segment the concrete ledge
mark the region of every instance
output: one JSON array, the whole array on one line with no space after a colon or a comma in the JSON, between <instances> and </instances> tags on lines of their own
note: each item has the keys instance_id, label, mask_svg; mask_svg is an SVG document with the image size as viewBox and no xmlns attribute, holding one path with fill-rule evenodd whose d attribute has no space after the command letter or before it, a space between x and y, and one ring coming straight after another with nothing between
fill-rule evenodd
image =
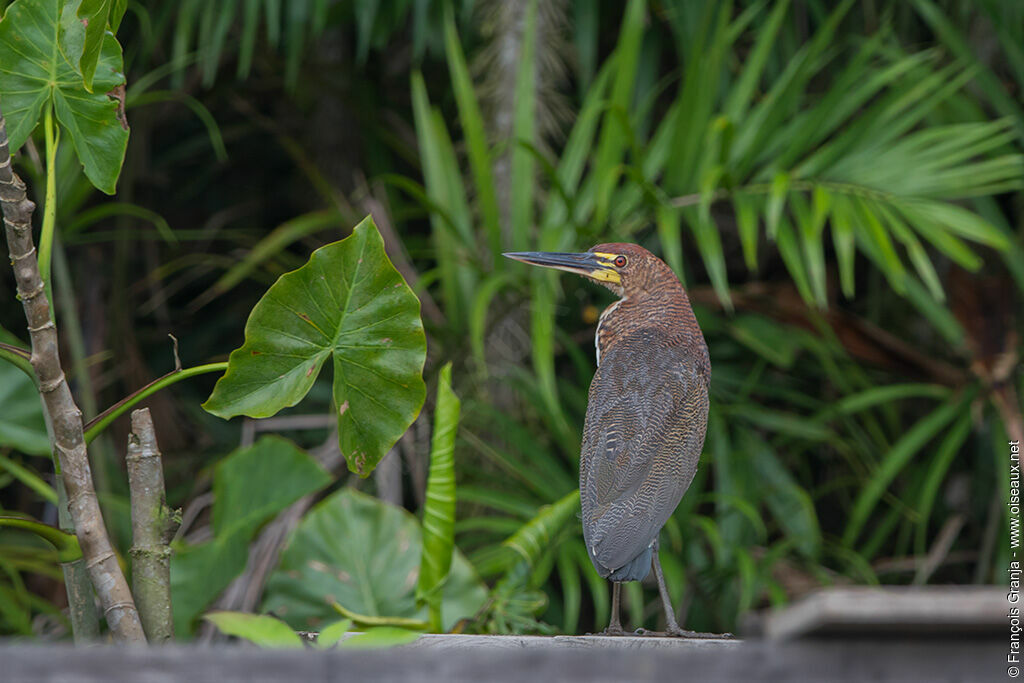
<instances>
[{"instance_id":1,"label":"concrete ledge","mask_svg":"<svg viewBox=\"0 0 1024 683\"><path fill-rule=\"evenodd\" d=\"M945 637L973 634L977 636L988 635L994 637L1009 631L1007 588L992 586L954 586L912 587L876 586L832 588L815 592L780 610L766 611L752 616L745 625L744 633L761 635L770 639L787 639L828 636L861 637L879 637L885 634L894 636Z\"/></svg>"},{"instance_id":2,"label":"concrete ledge","mask_svg":"<svg viewBox=\"0 0 1024 683\"><path fill-rule=\"evenodd\" d=\"M762 641L722 641L639 638L476 636L431 636L411 645L387 651L271 651L242 646L141 648L96 647L76 649L67 645L0 645L0 681L52 683L95 683L113 681L220 683L263 681L380 681L402 683L420 681L518 683L548 682L710 681L987 681L1006 680L1006 640L966 639L927 640L891 638L880 640L774 642Z\"/></svg>"},{"instance_id":3,"label":"concrete ledge","mask_svg":"<svg viewBox=\"0 0 1024 683\"><path fill-rule=\"evenodd\" d=\"M445 634L425 634L416 641L400 648L404 650L451 650L470 651L479 649L494 650L569 651L574 650L590 651L599 650L608 652L627 651L671 651L675 652L718 651L737 647L743 642L737 639L717 638L686 639L645 636L630 636L616 637L594 636L449 635Z\"/></svg>"}]
</instances>

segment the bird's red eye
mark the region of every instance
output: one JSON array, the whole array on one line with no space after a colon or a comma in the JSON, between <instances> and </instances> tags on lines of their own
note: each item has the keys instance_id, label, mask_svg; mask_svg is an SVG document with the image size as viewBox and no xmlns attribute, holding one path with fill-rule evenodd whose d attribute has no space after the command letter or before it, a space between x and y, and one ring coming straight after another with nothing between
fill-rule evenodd
<instances>
[{"instance_id":1,"label":"bird's red eye","mask_svg":"<svg viewBox=\"0 0 1024 683\"><path fill-rule=\"evenodd\" d=\"M627 260L625 256L620 255L615 258L614 263L615 267L621 268L625 266L627 262Z\"/></svg>"}]
</instances>

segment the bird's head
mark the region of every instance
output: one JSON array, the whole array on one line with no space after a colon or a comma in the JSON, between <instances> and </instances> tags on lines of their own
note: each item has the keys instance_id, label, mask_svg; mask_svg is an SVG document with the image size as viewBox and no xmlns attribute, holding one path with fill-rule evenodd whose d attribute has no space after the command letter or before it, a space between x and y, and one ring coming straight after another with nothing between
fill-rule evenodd
<instances>
[{"instance_id":1,"label":"bird's head","mask_svg":"<svg viewBox=\"0 0 1024 683\"><path fill-rule=\"evenodd\" d=\"M622 298L642 293L660 290L667 284L678 284L678 280L673 272L665 263L641 246L630 243L607 243L597 245L582 253L540 252L522 252L504 253L506 257L529 264L563 270L581 275L606 286Z\"/></svg>"}]
</instances>

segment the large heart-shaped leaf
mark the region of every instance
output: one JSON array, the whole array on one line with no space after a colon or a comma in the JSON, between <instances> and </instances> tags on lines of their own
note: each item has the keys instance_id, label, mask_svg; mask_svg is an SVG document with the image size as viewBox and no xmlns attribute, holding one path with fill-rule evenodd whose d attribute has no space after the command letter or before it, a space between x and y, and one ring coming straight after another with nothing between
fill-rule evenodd
<instances>
[{"instance_id":1,"label":"large heart-shaped leaf","mask_svg":"<svg viewBox=\"0 0 1024 683\"><path fill-rule=\"evenodd\" d=\"M234 416L267 417L299 402L311 388L326 360L334 357L333 395L337 406L340 447L351 470L366 477L416 417L426 396L422 373L426 352L425 335L419 313L420 302L388 259L381 236L369 216L356 227L350 237L318 249L304 266L280 277L255 306L245 326L245 343L230 354L228 369L203 407L208 411L226 419Z\"/></svg>"},{"instance_id":2,"label":"large heart-shaped leaf","mask_svg":"<svg viewBox=\"0 0 1024 683\"><path fill-rule=\"evenodd\" d=\"M265 593L263 610L278 615L296 629L311 630L338 617L331 604L336 601L350 611L369 616L402 617L425 619L427 608L417 608L414 593L417 584L422 541L420 527L415 517L406 511L346 487L327 498L309 512L290 538L278 568L269 579ZM461 618L474 616L487 597L486 588L463 555L456 550L452 560L451 570L442 592L442 626L448 630Z\"/></svg>"},{"instance_id":3,"label":"large heart-shaped leaf","mask_svg":"<svg viewBox=\"0 0 1024 683\"><path fill-rule=\"evenodd\" d=\"M217 464L214 477L213 540L202 544L180 548L172 558L171 573L173 604L176 632L182 636L187 635L194 620L207 605L245 568L249 541L262 524L303 496L316 491L330 483L331 477L314 459L287 440L275 437L265 437L252 446L235 452Z\"/></svg>"},{"instance_id":4,"label":"large heart-shaped leaf","mask_svg":"<svg viewBox=\"0 0 1024 683\"><path fill-rule=\"evenodd\" d=\"M105 94L125 83L120 45L112 35L104 34L92 85L94 92L87 91L77 64L84 44L85 28L77 17L78 2L65 2L61 0L17 0L9 6L0 26L0 96L12 150L20 148L40 120L45 107L52 106L58 120L69 135L87 177L99 190L113 195L124 156L128 138L128 128L118 113L118 103Z\"/></svg>"}]
</instances>

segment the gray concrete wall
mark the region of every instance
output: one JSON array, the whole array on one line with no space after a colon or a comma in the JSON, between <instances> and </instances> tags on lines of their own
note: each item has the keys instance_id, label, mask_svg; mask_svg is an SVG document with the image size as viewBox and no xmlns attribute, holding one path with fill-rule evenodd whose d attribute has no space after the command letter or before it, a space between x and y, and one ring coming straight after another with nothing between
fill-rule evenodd
<instances>
[{"instance_id":1,"label":"gray concrete wall","mask_svg":"<svg viewBox=\"0 0 1024 683\"><path fill-rule=\"evenodd\" d=\"M0 646L0 681L79 683L130 681L142 683L198 682L305 681L317 682L366 681L406 682L423 681L516 683L658 681L926 681L933 683L960 681L1006 681L1005 643L1000 640L959 638L947 639L817 640L791 642L653 639L640 638L477 636L428 636L411 645L385 651L268 651L242 645L212 648L182 647L120 649L107 646L77 649L66 645L49 646L8 644Z\"/></svg>"}]
</instances>

